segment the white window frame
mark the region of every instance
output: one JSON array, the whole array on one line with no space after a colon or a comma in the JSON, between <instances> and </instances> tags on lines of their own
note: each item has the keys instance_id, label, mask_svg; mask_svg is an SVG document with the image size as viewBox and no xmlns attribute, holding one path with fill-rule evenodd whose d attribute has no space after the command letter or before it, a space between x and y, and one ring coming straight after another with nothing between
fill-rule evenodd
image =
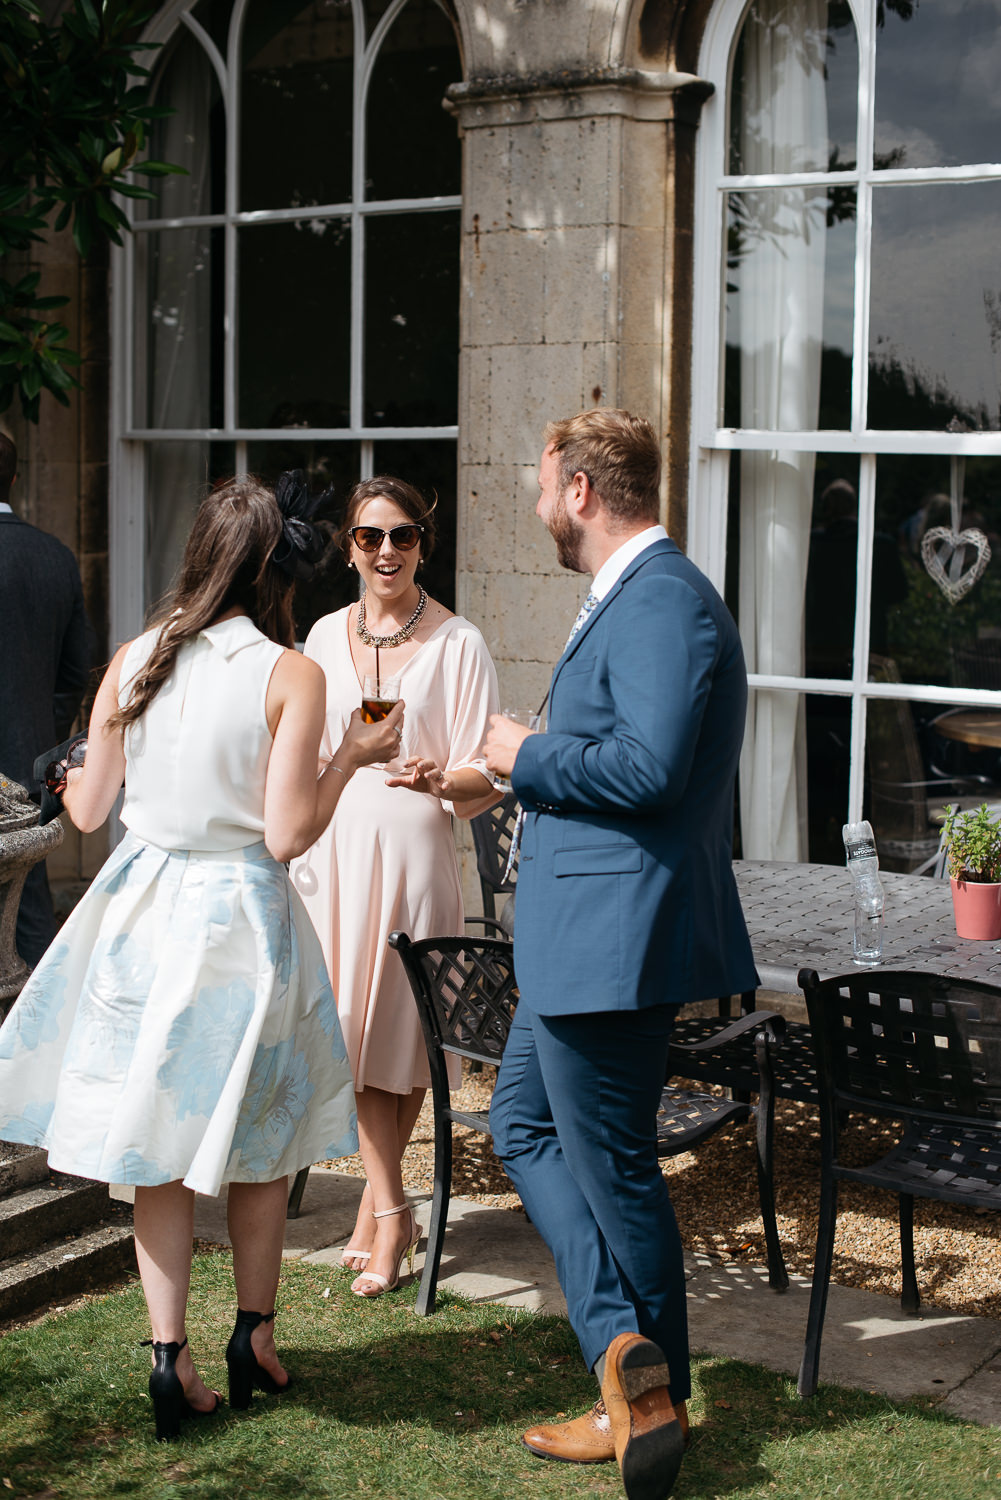
<instances>
[{"instance_id":1,"label":"white window frame","mask_svg":"<svg viewBox=\"0 0 1001 1500\"><path fill-rule=\"evenodd\" d=\"M133 232L112 259L112 348L110 524L110 622L113 641L128 639L142 630L146 602L143 597L145 542L145 446L152 442L207 440L235 443L236 471L245 473L249 441L359 443L361 479L371 477L377 441L458 439L458 426L367 426L363 420L365 227L369 217L403 213L436 213L461 209L461 195L365 200L366 113L369 86L384 38L410 0L392 0L366 43L363 0L351 0L354 26L352 147L352 195L350 201L303 208L239 211L239 94L242 27L249 0L233 0L226 57L191 13L198 0L169 0L147 29L142 39L162 44L170 40L179 25L187 28L204 49L218 79L226 116L226 207L222 214L168 218L133 218ZM248 428L237 424L238 263L237 230L242 226L330 218L349 220L351 231L350 425L333 428ZM195 226L224 228L225 274L223 390L224 426L162 430L138 425L135 414L135 350L144 330L137 317L135 258L137 234Z\"/></svg>"},{"instance_id":2,"label":"white window frame","mask_svg":"<svg viewBox=\"0 0 1001 1500\"><path fill-rule=\"evenodd\" d=\"M857 568L855 650L851 677L838 680L749 673L749 688L838 695L852 700L848 820L862 818L866 705L871 699L897 699L943 705L1000 706L1001 692L911 683L879 684L867 680L870 587L877 458L882 453L1001 457L1001 432L960 434L865 429L863 420L867 402L869 282L872 184L1001 181L1001 162L954 167L872 170L875 67L876 0L850 0L858 35L859 69L857 167L849 172L724 176L733 52L749 0L718 0L708 19L697 72L716 87L703 109L697 141L694 252L692 409L688 527L689 553L722 593L725 578L729 470L732 450L856 454L859 459L859 546ZM853 371L850 430L778 432L721 427L719 410L724 328L721 266L727 193L740 188L834 184L857 186Z\"/></svg>"}]
</instances>

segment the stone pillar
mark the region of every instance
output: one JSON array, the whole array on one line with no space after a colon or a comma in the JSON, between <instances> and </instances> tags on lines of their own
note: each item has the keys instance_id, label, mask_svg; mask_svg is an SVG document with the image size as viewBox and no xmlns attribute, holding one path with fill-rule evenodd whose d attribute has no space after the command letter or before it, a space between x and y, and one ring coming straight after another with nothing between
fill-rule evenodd
<instances>
[{"instance_id":1,"label":"stone pillar","mask_svg":"<svg viewBox=\"0 0 1001 1500\"><path fill-rule=\"evenodd\" d=\"M671 458L667 432L678 411L672 396L672 339L680 334L673 284L677 243L677 208L668 171L682 98L693 120L711 87L689 74L621 68L586 68L527 77L475 78L448 91L464 140L459 483L459 608L482 627L499 672L505 705L530 707L541 699L588 581L559 569L551 540L535 516L537 468L545 421L594 406L622 406L647 416L664 438L665 457Z\"/></svg>"},{"instance_id":2,"label":"stone pillar","mask_svg":"<svg viewBox=\"0 0 1001 1500\"><path fill-rule=\"evenodd\" d=\"M25 877L33 866L60 846L65 831L57 818L43 827L38 826L39 811L23 787L0 774L0 1019L4 1016L23 986L29 971L15 949L16 918Z\"/></svg>"}]
</instances>

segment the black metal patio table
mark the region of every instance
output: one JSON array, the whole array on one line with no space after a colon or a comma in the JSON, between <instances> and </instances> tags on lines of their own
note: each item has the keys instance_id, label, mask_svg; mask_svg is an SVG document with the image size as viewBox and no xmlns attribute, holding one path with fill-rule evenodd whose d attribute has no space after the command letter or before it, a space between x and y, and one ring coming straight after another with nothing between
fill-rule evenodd
<instances>
[{"instance_id":1,"label":"black metal patio table","mask_svg":"<svg viewBox=\"0 0 1001 1500\"><path fill-rule=\"evenodd\" d=\"M766 861L735 861L734 870L763 992L800 994L797 978L800 968L815 969L822 979L853 970L852 951L853 893L845 866ZM912 969L1001 984L1001 942L962 940L955 933L949 881L881 872L885 895L883 969ZM751 1035L717 1055L711 1049L700 1054L673 1052L669 1063L675 1075L724 1086L744 1096L758 1090L759 1072ZM811 1036L807 1024L789 1021L783 1042L772 1050L775 1096L802 1102L816 1101L817 1091ZM676 1043L704 1042L728 1023L725 1017L680 1016L674 1030ZM755 992L740 997L743 1011L754 1009Z\"/></svg>"}]
</instances>

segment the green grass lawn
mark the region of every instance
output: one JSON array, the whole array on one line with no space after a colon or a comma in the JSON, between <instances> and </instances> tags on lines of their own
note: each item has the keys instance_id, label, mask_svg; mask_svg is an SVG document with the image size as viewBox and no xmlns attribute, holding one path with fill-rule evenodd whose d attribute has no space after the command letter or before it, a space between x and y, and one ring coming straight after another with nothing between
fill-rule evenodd
<instances>
[{"instance_id":1,"label":"green grass lawn","mask_svg":"<svg viewBox=\"0 0 1001 1500\"><path fill-rule=\"evenodd\" d=\"M0 1340L0 1494L44 1500L104 1500L109 1497L282 1500L288 1497L391 1497L397 1500L509 1500L513 1497L621 1496L616 1465L577 1467L536 1460L519 1443L521 1431L533 1422L583 1412L597 1393L565 1320L440 1297L436 1316L419 1320L413 1312L416 1286L367 1302L349 1294L350 1277L334 1269L287 1262L279 1298L278 1341L297 1383L287 1397L256 1397L251 1410L184 1424L179 1443L157 1445L146 1387L150 1365L144 1304L137 1285L51 1315ZM1001 1432L953 1421L920 1404L897 1406L880 1397L823 1386L813 1402L800 1403L792 1380L732 1360L697 1359L691 1413L697 1432L673 1494L681 1500L848 1496L855 1500L978 1500L1001 1491ZM225 1390L224 1351L233 1314L231 1258L217 1253L196 1258L188 1328L191 1344L207 1381Z\"/></svg>"}]
</instances>

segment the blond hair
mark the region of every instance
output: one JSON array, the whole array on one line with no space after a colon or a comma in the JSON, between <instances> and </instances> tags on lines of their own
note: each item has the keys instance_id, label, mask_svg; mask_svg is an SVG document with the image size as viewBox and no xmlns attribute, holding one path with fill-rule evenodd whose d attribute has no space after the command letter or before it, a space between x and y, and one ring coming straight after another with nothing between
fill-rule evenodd
<instances>
[{"instance_id":1,"label":"blond hair","mask_svg":"<svg viewBox=\"0 0 1001 1500\"><path fill-rule=\"evenodd\" d=\"M566 490L577 472L585 473L609 515L617 520L657 522L659 518L661 458L658 440L650 423L624 410L600 407L546 425L543 436L557 458L561 490Z\"/></svg>"}]
</instances>

